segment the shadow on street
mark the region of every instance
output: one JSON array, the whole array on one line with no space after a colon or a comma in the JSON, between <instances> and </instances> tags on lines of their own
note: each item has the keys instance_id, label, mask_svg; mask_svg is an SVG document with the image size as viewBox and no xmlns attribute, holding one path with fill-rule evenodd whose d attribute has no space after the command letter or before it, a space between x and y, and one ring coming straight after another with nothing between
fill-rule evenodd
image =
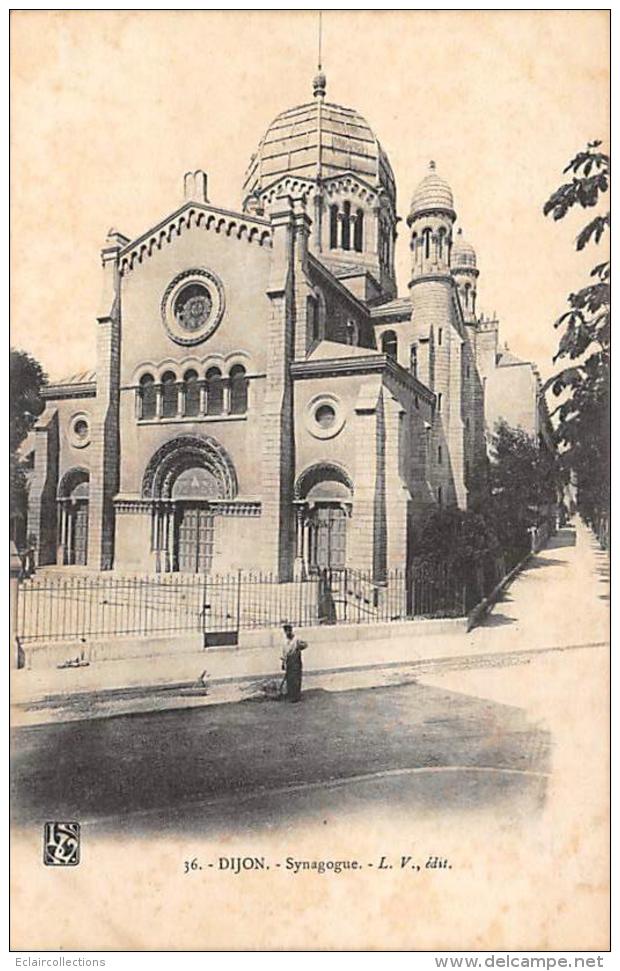
<instances>
[{"instance_id":1,"label":"shadow on street","mask_svg":"<svg viewBox=\"0 0 620 971\"><path fill-rule=\"evenodd\" d=\"M17 729L12 742L12 808L15 825L37 825L50 818L98 822L98 828L148 833L150 827L187 831L260 824L274 807L269 790L299 790L311 783L331 785L337 780L401 770L461 767L462 771L416 777L415 791L411 792L411 780L397 777L357 784L357 796L378 804L403 800L431 812L483 808L498 803L535 784L539 802L544 794L544 778L518 774L548 772L550 743L548 733L529 723L520 709L433 687L413 684L354 691L307 691L300 704L244 702L204 708ZM292 791L275 801L286 799L286 819L296 803L305 814L327 799L334 811L352 797L345 787L306 793ZM246 821L238 807L249 797L255 805ZM485 777L480 767L501 770ZM256 807L257 799L266 807L262 813ZM204 802L199 811L190 807Z\"/></svg>"}]
</instances>

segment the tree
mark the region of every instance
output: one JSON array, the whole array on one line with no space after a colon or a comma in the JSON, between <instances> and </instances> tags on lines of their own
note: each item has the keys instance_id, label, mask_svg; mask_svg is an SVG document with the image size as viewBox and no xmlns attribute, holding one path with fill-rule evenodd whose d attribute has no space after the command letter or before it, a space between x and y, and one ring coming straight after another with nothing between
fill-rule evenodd
<instances>
[{"instance_id":1,"label":"tree","mask_svg":"<svg viewBox=\"0 0 620 971\"><path fill-rule=\"evenodd\" d=\"M47 377L42 367L32 356L25 352L11 349L10 354L9 396L10 438L10 514L12 519L24 516L27 502L26 479L24 464L19 452L20 447L45 406L40 394L42 386L46 383Z\"/></svg>"},{"instance_id":2,"label":"tree","mask_svg":"<svg viewBox=\"0 0 620 971\"><path fill-rule=\"evenodd\" d=\"M548 514L548 508L557 499L557 464L554 454L538 443L535 437L518 428L512 428L503 420L497 423L491 443L490 486L491 490L489 517L503 549L513 559L530 547L529 529L540 524Z\"/></svg>"},{"instance_id":3,"label":"tree","mask_svg":"<svg viewBox=\"0 0 620 971\"><path fill-rule=\"evenodd\" d=\"M572 362L546 382L545 388L551 387L554 395L563 398L551 415L557 416L557 439L562 451L562 462L565 469L576 473L577 489L577 508L585 520L597 530L607 516L609 503L610 413L610 264L608 259L595 265L589 276L595 281L567 297L569 308L554 324L562 332L554 362L563 359ZM544 213L559 221L575 206L590 208L598 205L609 186L609 157L599 150L601 141L593 141L572 159L563 171L573 175L550 196L543 208ZM608 212L598 214L583 227L576 240L577 251L592 243L598 245L611 226Z\"/></svg>"},{"instance_id":4,"label":"tree","mask_svg":"<svg viewBox=\"0 0 620 971\"><path fill-rule=\"evenodd\" d=\"M442 507L432 506L420 517L416 524L413 550L416 563L431 566L442 563L448 563L461 573L470 570L481 557L490 554L495 555L501 552L497 537L490 523L481 513L460 509L456 506Z\"/></svg>"}]
</instances>

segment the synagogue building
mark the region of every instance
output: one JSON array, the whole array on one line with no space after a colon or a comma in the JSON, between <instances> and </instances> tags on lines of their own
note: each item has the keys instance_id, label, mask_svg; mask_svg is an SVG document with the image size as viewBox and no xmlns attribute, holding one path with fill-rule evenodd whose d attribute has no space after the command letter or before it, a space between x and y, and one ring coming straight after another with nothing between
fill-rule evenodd
<instances>
[{"instance_id":1,"label":"synagogue building","mask_svg":"<svg viewBox=\"0 0 620 971\"><path fill-rule=\"evenodd\" d=\"M487 489L487 440L498 417L540 435L544 421L536 369L499 346L497 321L480 315L477 305L479 274L475 252L459 230L453 193L433 162L413 192L405 220L399 221L395 180L387 154L360 113L327 100L325 75L318 73L310 102L282 112L269 126L249 163L238 212L212 203L206 174L200 170L184 175L182 204L134 239L112 228L101 251L104 294L96 322L97 368L45 387L46 407L32 434L28 532L35 537L39 565L82 566L94 571L222 573L239 569L271 571L281 579L304 578L324 567L368 570L377 579L415 554L415 521L429 505L467 507ZM399 295L394 266L397 226L411 251L406 296Z\"/></svg>"}]
</instances>

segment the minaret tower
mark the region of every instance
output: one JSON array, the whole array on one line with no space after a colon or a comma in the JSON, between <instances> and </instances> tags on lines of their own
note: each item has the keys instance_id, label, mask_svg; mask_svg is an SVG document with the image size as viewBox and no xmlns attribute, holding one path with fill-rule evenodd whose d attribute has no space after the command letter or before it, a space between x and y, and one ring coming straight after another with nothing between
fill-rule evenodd
<instances>
[{"instance_id":1,"label":"minaret tower","mask_svg":"<svg viewBox=\"0 0 620 971\"><path fill-rule=\"evenodd\" d=\"M456 216L451 188L437 172L435 164L431 160L428 173L415 190L407 222L411 230L412 271L409 286L412 305L412 317L419 335L420 351L426 344L427 352L422 351L422 367L420 377L431 386L437 398L429 454L427 458L428 475L433 485L437 502L442 505L456 504L464 509L467 501L463 447L462 374L462 349L465 337L456 299L456 284L450 269L453 226Z\"/></svg>"}]
</instances>

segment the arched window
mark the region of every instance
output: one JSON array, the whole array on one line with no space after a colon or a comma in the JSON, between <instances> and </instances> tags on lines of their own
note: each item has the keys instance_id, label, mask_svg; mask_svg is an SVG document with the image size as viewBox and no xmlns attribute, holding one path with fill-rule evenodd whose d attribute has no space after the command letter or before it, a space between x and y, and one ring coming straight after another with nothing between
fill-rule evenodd
<instances>
[{"instance_id":1,"label":"arched window","mask_svg":"<svg viewBox=\"0 0 620 971\"><path fill-rule=\"evenodd\" d=\"M319 308L317 299L313 297L307 297L307 325L310 345L316 343L320 338L319 315Z\"/></svg>"},{"instance_id":2,"label":"arched window","mask_svg":"<svg viewBox=\"0 0 620 971\"><path fill-rule=\"evenodd\" d=\"M438 261L443 261L444 257L444 240L446 231L444 227L440 227L437 236L437 257Z\"/></svg>"},{"instance_id":3,"label":"arched window","mask_svg":"<svg viewBox=\"0 0 620 971\"><path fill-rule=\"evenodd\" d=\"M353 346L357 346L359 342L359 328L357 323L353 320L349 320L346 325L347 343Z\"/></svg>"},{"instance_id":4,"label":"arched window","mask_svg":"<svg viewBox=\"0 0 620 971\"><path fill-rule=\"evenodd\" d=\"M414 264L418 259L418 236L415 231L412 236L411 243L411 247L413 254Z\"/></svg>"},{"instance_id":5,"label":"arched window","mask_svg":"<svg viewBox=\"0 0 620 971\"><path fill-rule=\"evenodd\" d=\"M389 357L397 361L397 335L392 331L387 331L382 334L381 343L382 352Z\"/></svg>"},{"instance_id":6,"label":"arched window","mask_svg":"<svg viewBox=\"0 0 620 971\"><path fill-rule=\"evenodd\" d=\"M350 202L345 201L343 205L342 228L342 250L350 250L351 236L350 232L351 226L351 209Z\"/></svg>"},{"instance_id":7,"label":"arched window","mask_svg":"<svg viewBox=\"0 0 620 971\"><path fill-rule=\"evenodd\" d=\"M442 446L438 444L437 455L437 460L438 464L442 464Z\"/></svg>"},{"instance_id":8,"label":"arched window","mask_svg":"<svg viewBox=\"0 0 620 971\"><path fill-rule=\"evenodd\" d=\"M338 206L334 204L330 206L330 248L335 249L338 245Z\"/></svg>"},{"instance_id":9,"label":"arched window","mask_svg":"<svg viewBox=\"0 0 620 971\"><path fill-rule=\"evenodd\" d=\"M212 415L221 414L223 410L223 384L221 372L218 367L212 367L207 370L206 375L207 399L207 414Z\"/></svg>"},{"instance_id":10,"label":"arched window","mask_svg":"<svg viewBox=\"0 0 620 971\"><path fill-rule=\"evenodd\" d=\"M430 258L431 236L431 228L425 228L422 233L424 244L424 258L429 259Z\"/></svg>"},{"instance_id":11,"label":"arched window","mask_svg":"<svg viewBox=\"0 0 620 971\"><path fill-rule=\"evenodd\" d=\"M362 209L357 209L355 220L354 233L354 250L361 253L363 249L363 226L364 214Z\"/></svg>"},{"instance_id":12,"label":"arched window","mask_svg":"<svg viewBox=\"0 0 620 971\"><path fill-rule=\"evenodd\" d=\"M162 417L176 417L178 410L178 390L176 382L176 375L171 371L166 371L162 377Z\"/></svg>"},{"instance_id":13,"label":"arched window","mask_svg":"<svg viewBox=\"0 0 620 971\"><path fill-rule=\"evenodd\" d=\"M230 371L230 414L245 414L247 410L248 386L248 382L245 369L240 363L232 367Z\"/></svg>"},{"instance_id":14,"label":"arched window","mask_svg":"<svg viewBox=\"0 0 620 971\"><path fill-rule=\"evenodd\" d=\"M150 374L144 374L140 379L139 395L140 397L140 405L139 414L141 419L153 419L156 415L156 391L154 377Z\"/></svg>"},{"instance_id":15,"label":"arched window","mask_svg":"<svg viewBox=\"0 0 620 971\"><path fill-rule=\"evenodd\" d=\"M185 392L185 407L184 411L185 415L191 417L199 415L200 411L200 389L198 381L198 374L195 370L191 369L184 374Z\"/></svg>"},{"instance_id":16,"label":"arched window","mask_svg":"<svg viewBox=\"0 0 620 971\"><path fill-rule=\"evenodd\" d=\"M465 306L469 309L470 301L471 284L467 283L464 287L464 298Z\"/></svg>"},{"instance_id":17,"label":"arched window","mask_svg":"<svg viewBox=\"0 0 620 971\"><path fill-rule=\"evenodd\" d=\"M410 350L410 371L413 376L417 378L418 360L418 349L417 344L412 344Z\"/></svg>"}]
</instances>

